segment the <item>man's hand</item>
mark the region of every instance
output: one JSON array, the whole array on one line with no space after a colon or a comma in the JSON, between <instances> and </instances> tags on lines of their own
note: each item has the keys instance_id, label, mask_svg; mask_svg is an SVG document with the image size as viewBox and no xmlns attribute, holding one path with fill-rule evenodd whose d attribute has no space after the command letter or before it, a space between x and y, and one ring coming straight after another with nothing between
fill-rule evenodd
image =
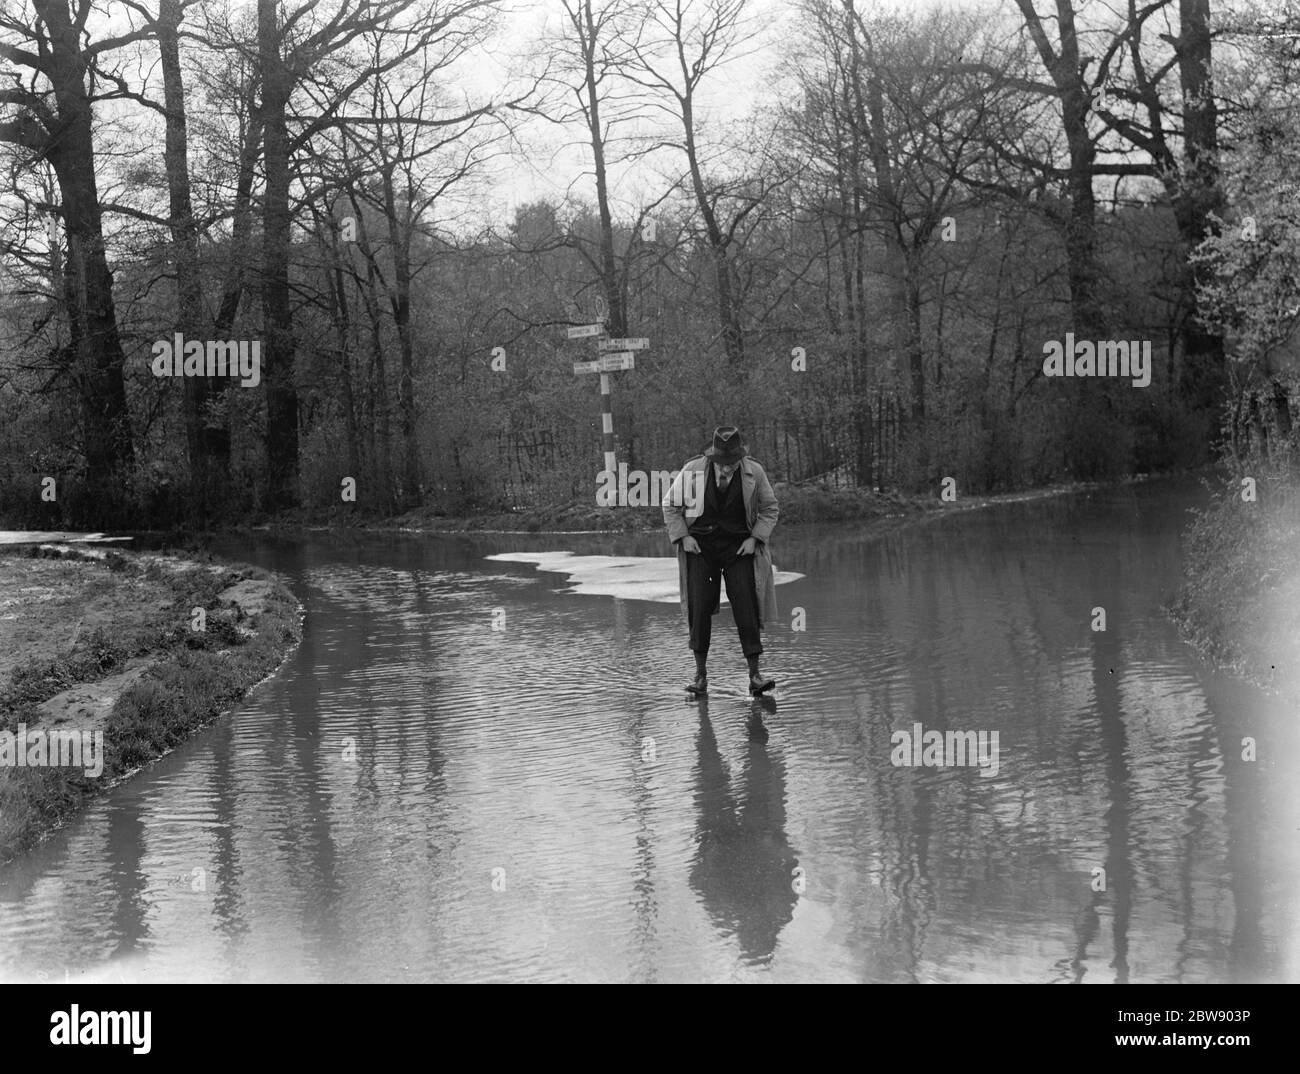
<instances>
[{"instance_id":1,"label":"man's hand","mask_svg":"<svg viewBox=\"0 0 1300 1074\"><path fill-rule=\"evenodd\" d=\"M755 554L757 546L757 542L755 538L751 537L745 540L741 545L736 556L741 557Z\"/></svg>"},{"instance_id":2,"label":"man's hand","mask_svg":"<svg viewBox=\"0 0 1300 1074\"><path fill-rule=\"evenodd\" d=\"M681 546L685 552L690 553L699 554L701 550L699 543L694 537L687 535L681 540Z\"/></svg>"}]
</instances>

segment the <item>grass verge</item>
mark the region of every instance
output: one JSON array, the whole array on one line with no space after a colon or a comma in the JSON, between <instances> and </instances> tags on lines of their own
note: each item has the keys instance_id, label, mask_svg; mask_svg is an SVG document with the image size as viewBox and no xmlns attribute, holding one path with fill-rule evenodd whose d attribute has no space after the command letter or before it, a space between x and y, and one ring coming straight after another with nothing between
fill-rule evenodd
<instances>
[{"instance_id":1,"label":"grass verge","mask_svg":"<svg viewBox=\"0 0 1300 1074\"><path fill-rule=\"evenodd\" d=\"M1233 478L1217 493L1212 506L1198 514L1184 536L1184 586L1169 608L1184 637L1210 660L1265 689L1300 696L1300 477L1284 466L1257 463L1249 467L1254 483L1253 496L1241 477Z\"/></svg>"},{"instance_id":2,"label":"grass verge","mask_svg":"<svg viewBox=\"0 0 1300 1074\"><path fill-rule=\"evenodd\" d=\"M75 767L0 765L0 862L26 849L82 809L93 798L135 770L155 760L221 714L278 666L301 635L298 602L277 578L256 568L112 552L94 557L60 551L60 557L75 558L112 607L131 608L132 614L114 622L111 614L82 636L74 631L71 646L35 646L42 654L17 663L0 689L0 732L15 734L22 723L30 730L98 729L103 731L103 770L95 777ZM97 719L58 704L69 688L91 683L111 683L118 674L123 685L104 717ZM39 551L22 556L10 553L0 558L0 575L8 585L16 578L39 598L41 586L25 559L37 560L51 554ZM141 615L138 596L142 591L151 594L149 614ZM67 629L47 614L45 632ZM131 666L142 673L119 675ZM238 584L240 600L229 596Z\"/></svg>"}]
</instances>

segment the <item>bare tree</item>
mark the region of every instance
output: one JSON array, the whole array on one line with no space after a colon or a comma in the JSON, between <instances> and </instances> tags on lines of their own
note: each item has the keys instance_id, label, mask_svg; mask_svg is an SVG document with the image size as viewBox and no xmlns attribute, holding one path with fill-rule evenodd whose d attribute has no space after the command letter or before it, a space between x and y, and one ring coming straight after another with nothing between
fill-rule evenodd
<instances>
[{"instance_id":1,"label":"bare tree","mask_svg":"<svg viewBox=\"0 0 1300 1074\"><path fill-rule=\"evenodd\" d=\"M561 123L580 121L592 153L598 229L595 256L589 256L579 235L570 235L575 247L594 264L609 310L609 333L619 337L629 335L627 281L627 258L638 239L645 212L635 221L628 250L621 259L616 246L609 182L609 154L614 128L634 122L643 113L629 103L628 94L617 89L618 74L631 57L623 38L639 36L636 6L629 0L606 0L602 4L589 0L563 0L565 31L551 46L558 87L575 99L574 108L560 108L550 117Z\"/></svg>"},{"instance_id":2,"label":"bare tree","mask_svg":"<svg viewBox=\"0 0 1300 1074\"><path fill-rule=\"evenodd\" d=\"M809 208L833 230L824 250L840 283L850 391L853 398L858 481L873 482L871 391L903 389L913 454L922 475L927 467L927 396L930 377L941 373L937 355L927 353L923 321L930 255L939 232L974 201L963 178L979 170L991 131L987 115L1007 92L963 67L963 55L979 49L979 23L967 16L937 14L924 18L865 18L854 0L808 0L803 7L810 51L797 73L804 94L800 114L789 117L787 141L793 154L806 163L814 199ZM887 361L870 361L871 324L883 321L890 325ZM884 319L872 311L868 276L884 275L889 297Z\"/></svg>"},{"instance_id":3,"label":"bare tree","mask_svg":"<svg viewBox=\"0 0 1300 1074\"><path fill-rule=\"evenodd\" d=\"M32 162L49 161L57 175L67 255L63 279L72 353L77 359L71 375L80 399L87 483L109 496L126 488L134 456L124 378L124 359L113 295L113 283L107 260L92 127L93 94L91 73L96 60L106 53L149 37L148 25L93 39L87 27L95 8L91 0L31 0L31 14L14 11L11 3L0 8L0 58L13 66L6 79L13 84L0 91L0 103L14 108L13 117L0 124L0 139L30 152Z\"/></svg>"},{"instance_id":4,"label":"bare tree","mask_svg":"<svg viewBox=\"0 0 1300 1074\"><path fill-rule=\"evenodd\" d=\"M291 157L311 139L333 128L384 125L385 118L351 113L347 104L363 87L378 82L436 44L466 40L463 24L478 25L477 16L497 8L497 0L340 0L322 14L319 0L302 0L279 17L279 0L258 0L258 52L262 94L261 111L266 182L263 205L262 300L267 343L264 376L267 386L267 418L268 506L283 507L298 499L298 398L294 378L294 340L289 278ZM290 107L296 90L303 90L304 108ZM407 122L438 125L436 118L416 117ZM407 394L413 424L413 396Z\"/></svg>"},{"instance_id":5,"label":"bare tree","mask_svg":"<svg viewBox=\"0 0 1300 1074\"><path fill-rule=\"evenodd\" d=\"M159 0L159 11L154 26L159 47L164 95L163 108L166 126L164 158L169 198L169 218L178 302L177 323L186 338L201 338L206 330L199 243L199 228L194 213L190 179L189 144L185 86L180 57L180 34L186 8L197 0ZM208 436L207 402L212 392L212 383L207 377L187 377L184 381L186 429L191 475L196 494L194 506L201 517L206 515L228 479L228 449L221 451L225 438Z\"/></svg>"},{"instance_id":6,"label":"bare tree","mask_svg":"<svg viewBox=\"0 0 1300 1074\"><path fill-rule=\"evenodd\" d=\"M1098 112L1109 128L1150 159L1150 175L1163 182L1186 253L1192 252L1211 232L1211 217L1222 214L1224 199L1219 176L1218 104L1214 86L1209 0L1177 0L1177 32L1158 35L1167 48L1167 56L1147 46L1151 35L1143 36L1147 24L1174 7L1173 0L1155 0L1143 6L1128 0L1124 23L1115 40L1126 46L1128 66L1112 80L1116 97L1132 101L1139 112L1132 117L1104 107ZM1222 403L1226 380L1222 337L1205 330L1198 312L1197 295L1211 280L1190 268L1183 281L1188 307L1181 334L1184 356L1181 384L1185 398L1200 410L1216 412ZM1164 82L1176 69L1180 88L1175 102L1166 102Z\"/></svg>"},{"instance_id":7,"label":"bare tree","mask_svg":"<svg viewBox=\"0 0 1300 1074\"><path fill-rule=\"evenodd\" d=\"M756 39L759 31L746 16L746 0L651 0L645 6L645 19L637 24L636 36L624 35L622 41L633 61L623 74L651 93L653 106L670 117L681 133L667 136L662 143L682 151L687 163L686 183L702 222L705 240L713 260L718 324L727 359L735 367L744 361L745 343L731 260L736 231L746 217L762 200L762 195L741 195L708 174L697 109L699 88L706 77L724 63L738 58ZM729 220L724 218L719 204L731 192L741 203Z\"/></svg>"},{"instance_id":8,"label":"bare tree","mask_svg":"<svg viewBox=\"0 0 1300 1074\"><path fill-rule=\"evenodd\" d=\"M1068 155L1065 179L1068 195L1068 214L1064 227L1074 332L1083 338L1099 338L1105 334L1106 315L1098 295L1099 275L1097 256L1096 203L1093 182L1098 173L1096 139L1089 129L1088 118L1092 108L1094 90L1105 83L1107 64L1099 64L1091 79L1086 72L1089 64L1082 55L1074 0L1054 0L1054 15L1049 18L1036 11L1034 0L1015 0L1060 107ZM1049 20L1056 23L1057 38L1054 43L1046 27Z\"/></svg>"}]
</instances>

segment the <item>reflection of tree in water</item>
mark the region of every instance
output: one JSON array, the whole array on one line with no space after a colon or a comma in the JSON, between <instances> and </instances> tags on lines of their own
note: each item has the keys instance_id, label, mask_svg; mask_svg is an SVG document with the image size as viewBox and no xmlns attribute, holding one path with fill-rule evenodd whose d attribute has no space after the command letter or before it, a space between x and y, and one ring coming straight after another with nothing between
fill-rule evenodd
<instances>
[{"instance_id":1,"label":"reflection of tree in water","mask_svg":"<svg viewBox=\"0 0 1300 1074\"><path fill-rule=\"evenodd\" d=\"M699 895L715 926L725 934L735 935L747 964L762 964L771 960L781 929L791 920L797 897L793 885L793 871L798 862L786 834L786 777L784 761L768 754L765 731L761 730L761 713L775 711L775 703L770 697L755 701L738 797L722 760L708 714L708 700L700 700L700 726L697 741L699 761L696 771L697 847L690 874L690 885Z\"/></svg>"},{"instance_id":2,"label":"reflection of tree in water","mask_svg":"<svg viewBox=\"0 0 1300 1074\"><path fill-rule=\"evenodd\" d=\"M1092 683L1095 711L1095 728L1107 805L1103 816L1105 891L1092 891L1090 900L1075 919L1075 947L1069 966L1072 981L1081 983L1088 971L1088 949L1099 937L1101 908L1110 908L1114 983L1129 983L1129 928L1134 896L1134 878L1128 825L1133 807L1132 775L1128 764L1129 748L1120 685L1125 670L1122 629L1128 605L1118 580L1125 576L1117 556L1091 557L1089 592L1108 613L1107 629L1090 633Z\"/></svg>"},{"instance_id":3,"label":"reflection of tree in water","mask_svg":"<svg viewBox=\"0 0 1300 1074\"><path fill-rule=\"evenodd\" d=\"M1228 948L1225 979L1234 982L1256 982L1277 979L1269 966L1269 949L1277 946L1266 939L1263 924L1267 880L1264 868L1267 858L1264 848L1269 804L1263 781L1257 778L1253 763L1242 760L1242 737L1259 735L1263 713L1253 688L1220 675L1203 674L1200 680L1215 733L1217 752L1221 757L1225 821L1228 830L1224 850L1228 886L1232 896L1233 924Z\"/></svg>"},{"instance_id":4,"label":"reflection of tree in water","mask_svg":"<svg viewBox=\"0 0 1300 1074\"><path fill-rule=\"evenodd\" d=\"M112 894L113 906L111 935L116 942L109 958L110 962L138 953L149 938L147 876L143 863L146 851L146 836L144 822L136 803L113 797L107 809L106 841L108 846L109 880L108 887Z\"/></svg>"},{"instance_id":5,"label":"reflection of tree in water","mask_svg":"<svg viewBox=\"0 0 1300 1074\"><path fill-rule=\"evenodd\" d=\"M920 979L920 962L936 903L931 844L936 824L944 821L941 811L936 816L936 798L942 791L924 770L911 772L905 781L890 777L882 764L875 785L882 825L880 846L882 887L889 896L879 932L877 966L891 968L887 979L914 982ZM935 645L943 630L943 610L933 570L906 570L907 601L913 612L915 656L908 668L910 718L928 729L944 730L949 726L942 656ZM888 727L874 726L874 758L888 758L891 744Z\"/></svg>"}]
</instances>

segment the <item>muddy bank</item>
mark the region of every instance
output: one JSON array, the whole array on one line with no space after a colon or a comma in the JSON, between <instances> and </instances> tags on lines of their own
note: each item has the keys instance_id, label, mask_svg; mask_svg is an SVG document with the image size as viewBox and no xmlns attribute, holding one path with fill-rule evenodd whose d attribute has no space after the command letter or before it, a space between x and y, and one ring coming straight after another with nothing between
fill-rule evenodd
<instances>
[{"instance_id":1,"label":"muddy bank","mask_svg":"<svg viewBox=\"0 0 1300 1074\"><path fill-rule=\"evenodd\" d=\"M279 664L301 635L298 603L277 577L251 567L161 555L54 544L0 548L0 820L0 862L45 836L106 788L160 756L225 711Z\"/></svg>"}]
</instances>

